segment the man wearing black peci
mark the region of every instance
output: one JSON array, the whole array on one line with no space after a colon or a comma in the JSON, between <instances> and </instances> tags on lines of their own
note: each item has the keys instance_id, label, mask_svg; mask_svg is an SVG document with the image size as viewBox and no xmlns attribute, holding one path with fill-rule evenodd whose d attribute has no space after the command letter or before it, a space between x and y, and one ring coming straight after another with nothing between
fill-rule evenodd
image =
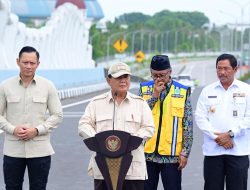
<instances>
[{"instance_id":1,"label":"man wearing black peci","mask_svg":"<svg viewBox=\"0 0 250 190\"><path fill-rule=\"evenodd\" d=\"M162 181L164 189L177 190L181 190L181 183L182 169L186 166L189 154L190 154L193 138L193 132L192 109L190 101L190 88L179 83L171 79L171 73L172 69L167 55L157 55L152 58L150 68L152 81L145 82L141 83L139 95L143 97L147 102L151 109L156 129L154 136L146 142L144 152L145 150L146 161L148 173L148 179L145 183L145 190L157 190L159 178L159 174L161 174Z\"/></svg>"}]
</instances>

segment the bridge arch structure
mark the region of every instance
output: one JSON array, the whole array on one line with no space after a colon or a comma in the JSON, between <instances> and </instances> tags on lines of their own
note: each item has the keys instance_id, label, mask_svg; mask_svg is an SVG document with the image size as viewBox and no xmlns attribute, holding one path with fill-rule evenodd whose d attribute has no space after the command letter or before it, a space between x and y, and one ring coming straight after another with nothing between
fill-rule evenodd
<instances>
[{"instance_id":1,"label":"bridge arch structure","mask_svg":"<svg viewBox=\"0 0 250 190\"><path fill-rule=\"evenodd\" d=\"M26 25L19 21L18 16L11 12L10 8L11 4L10 0L0 0L0 70L12 69L16 69L17 66L15 61L19 51L24 46L33 46L41 53L40 63L41 61L40 69L70 69L89 68L93 68L95 64L92 58L92 47L89 43L89 29L93 21L87 18L86 9L80 9L76 6L70 3L65 3L56 8L52 13L51 16L44 26L38 29L26 27Z\"/></svg>"}]
</instances>

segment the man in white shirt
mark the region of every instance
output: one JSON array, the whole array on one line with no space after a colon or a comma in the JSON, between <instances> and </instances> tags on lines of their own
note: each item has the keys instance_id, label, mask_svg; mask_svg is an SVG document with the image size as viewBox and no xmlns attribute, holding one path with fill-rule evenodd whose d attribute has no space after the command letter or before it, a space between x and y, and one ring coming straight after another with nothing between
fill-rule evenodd
<instances>
[{"instance_id":1,"label":"man in white shirt","mask_svg":"<svg viewBox=\"0 0 250 190\"><path fill-rule=\"evenodd\" d=\"M196 123L203 133L204 137L203 151L204 157L204 178L205 182L204 186L204 190L224 190L224 183L226 183L226 190L247 190L247 180L248 176L249 160L248 156L250 152L250 146L249 148L250 138L249 132L250 124L250 87L249 85L234 78L238 68L236 59L233 55L227 54L222 54L217 58L216 65L217 74L219 81L209 85L203 89L198 100L195 116Z\"/></svg>"}]
</instances>

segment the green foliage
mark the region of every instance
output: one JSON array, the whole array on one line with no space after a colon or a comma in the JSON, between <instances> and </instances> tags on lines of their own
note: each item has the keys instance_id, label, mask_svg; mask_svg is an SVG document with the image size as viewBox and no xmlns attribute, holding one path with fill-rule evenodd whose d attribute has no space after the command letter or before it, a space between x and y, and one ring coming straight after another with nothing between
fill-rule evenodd
<instances>
[{"instance_id":1,"label":"green foliage","mask_svg":"<svg viewBox=\"0 0 250 190\"><path fill-rule=\"evenodd\" d=\"M250 72L249 72L245 74L238 79L245 82L250 80Z\"/></svg>"},{"instance_id":2,"label":"green foliage","mask_svg":"<svg viewBox=\"0 0 250 190\"><path fill-rule=\"evenodd\" d=\"M193 27L198 29L204 26L204 24L209 23L209 19L204 15L204 13L199 12L195 11L197 12L177 12L176 15L177 13L177 18L178 18L183 21L190 24Z\"/></svg>"},{"instance_id":3,"label":"green foliage","mask_svg":"<svg viewBox=\"0 0 250 190\"><path fill-rule=\"evenodd\" d=\"M113 47L113 43L117 40L126 37L126 41L128 45L126 52L134 53L138 50L141 50L146 53L151 53L174 52L172 53L182 52L203 51L207 49L212 50L218 50L220 41L219 31L213 30L207 36L205 25L209 23L209 19L201 12L172 12L168 10L163 10L151 16L136 12L123 14L116 18L114 22L106 22L108 33L103 33L100 31L93 25L90 30L90 36L92 36L93 54L94 59L113 55L117 52ZM120 26L128 26L126 28Z\"/></svg>"},{"instance_id":4,"label":"green foliage","mask_svg":"<svg viewBox=\"0 0 250 190\"><path fill-rule=\"evenodd\" d=\"M144 23L145 22L149 19L150 19L150 16L140 13L126 13L122 15L117 18L116 18L114 23L123 24L131 25Z\"/></svg>"}]
</instances>

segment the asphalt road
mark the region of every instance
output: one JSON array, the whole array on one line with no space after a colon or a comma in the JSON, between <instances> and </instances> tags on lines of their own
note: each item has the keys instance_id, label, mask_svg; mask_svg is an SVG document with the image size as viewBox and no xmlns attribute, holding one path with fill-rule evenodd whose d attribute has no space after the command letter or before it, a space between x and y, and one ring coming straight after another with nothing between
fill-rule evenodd
<instances>
[{"instance_id":1,"label":"asphalt road","mask_svg":"<svg viewBox=\"0 0 250 190\"><path fill-rule=\"evenodd\" d=\"M52 134L52 143L55 150L56 154L52 156L52 166L50 171L49 180L47 188L49 190L85 190L93 189L93 179L87 175L87 170L90 156L90 152L86 147L78 135L77 127L80 116L82 115L88 102L87 100L101 92L96 92L77 99L64 101L63 105L86 99L86 103L70 107L64 109L64 118L63 122L58 129L55 129ZM201 133L194 122L194 141L191 153L187 167L183 171L183 177L182 182L183 190L203 190L203 178L202 174L203 164L203 158L201 148L203 139ZM194 78L198 78L200 80L200 84L203 85L210 83L216 80L215 69L214 71L215 66L208 61L198 63L190 63L184 72L190 72ZM195 110L197 100L202 88L196 88L192 95L192 100L193 110ZM2 151L0 153L0 190L4 190L4 184L2 170ZM0 136L0 150L2 150L4 136L2 133ZM24 185L24 190L28 189L28 184L27 173L26 175ZM158 189L163 190L162 184L160 182ZM137 89L132 91L137 93Z\"/></svg>"},{"instance_id":2,"label":"asphalt road","mask_svg":"<svg viewBox=\"0 0 250 190\"><path fill-rule=\"evenodd\" d=\"M93 179L87 175L87 171L90 155L90 151L86 147L82 141L82 139L78 136L77 129L79 119L83 112L87 103L82 104L64 109L64 118L63 122L58 129L55 129L52 134L52 143L55 150L56 154L52 156L52 166L50 171L49 180L47 188L49 190L84 190L93 189ZM192 152L189 159L189 163L187 167L183 172L183 190L201 190L203 181L202 174L202 160L201 145L202 137L198 129L194 125L194 143L193 147ZM4 186L2 170L2 159L0 161L0 190L4 190ZM26 174L24 184L24 190L28 189L28 180ZM2 149L4 135L0 135L0 149ZM192 98L195 99L199 93L199 89L194 91ZM158 190L163 190L162 184L160 182ZM2 151L0 156L2 157Z\"/></svg>"}]
</instances>

